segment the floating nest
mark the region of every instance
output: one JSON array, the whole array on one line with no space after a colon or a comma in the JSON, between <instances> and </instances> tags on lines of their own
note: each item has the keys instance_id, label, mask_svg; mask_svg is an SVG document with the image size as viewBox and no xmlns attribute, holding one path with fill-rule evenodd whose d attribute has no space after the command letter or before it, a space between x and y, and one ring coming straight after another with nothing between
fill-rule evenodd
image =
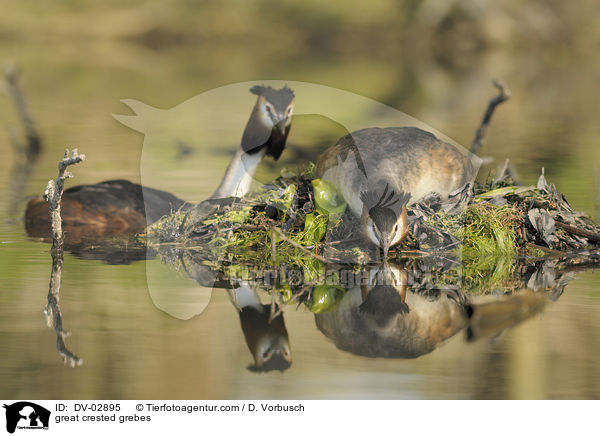
<instances>
[{"instance_id":1,"label":"floating nest","mask_svg":"<svg viewBox=\"0 0 600 436\"><path fill-rule=\"evenodd\" d=\"M434 194L413 207L409 213L410 233L408 238L390 253L390 260L403 263L405 268L412 271L412 286L417 288L458 287L464 290L490 291L496 289L518 289L528 284L535 289L555 285L556 273L550 277L542 271L550 266L569 268L600 263L600 228L588 217L573 210L563 195L541 175L537 186L515 186L509 177L470 187L471 200L461 211L452 213L444 210L444 205ZM353 215L330 183L313 178L314 164L293 173L285 171L274 181L246 197L209 200L193 206L187 205L177 212L162 219L147 229L146 242L160 253L167 262L179 262L182 250L205 263L232 273L243 267L263 269L291 266L304 271L307 282L324 270L351 265L355 268L382 261L379 250L362 237L358 229L358 219Z\"/></svg>"}]
</instances>

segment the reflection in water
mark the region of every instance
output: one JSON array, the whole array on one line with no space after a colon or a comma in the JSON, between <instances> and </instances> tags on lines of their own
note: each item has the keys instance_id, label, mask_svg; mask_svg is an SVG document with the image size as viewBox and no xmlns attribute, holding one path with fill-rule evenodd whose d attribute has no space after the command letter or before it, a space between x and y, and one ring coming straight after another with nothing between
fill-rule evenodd
<instances>
[{"instance_id":1,"label":"reflection in water","mask_svg":"<svg viewBox=\"0 0 600 436\"><path fill-rule=\"evenodd\" d=\"M463 329L467 322L464 303L466 297L459 292L452 290L420 293L407 290L406 279L401 278L407 274L400 265L384 265L376 268L376 274L371 274L368 283L354 286L348 289L342 300L329 312L315 315L316 325L323 334L334 342L336 347L354 354L371 357L414 358L432 351L435 346Z\"/></svg>"},{"instance_id":2,"label":"reflection in water","mask_svg":"<svg viewBox=\"0 0 600 436\"><path fill-rule=\"evenodd\" d=\"M545 292L536 292L526 289L497 301L477 304L469 304L466 308L467 315L470 319L466 332L466 338L471 341L482 337L498 335L507 329L514 327L523 321L540 312L549 300L549 295Z\"/></svg>"},{"instance_id":3,"label":"reflection in water","mask_svg":"<svg viewBox=\"0 0 600 436\"><path fill-rule=\"evenodd\" d=\"M48 327L54 329L57 337L56 347L64 363L69 363L70 367L80 366L84 361L68 349L65 343L65 338L71 334L64 331L63 326L62 313L59 304L59 295L62 275L63 257L62 249L59 250L52 250L52 266L48 296L48 303L44 310L44 313Z\"/></svg>"},{"instance_id":4,"label":"reflection in water","mask_svg":"<svg viewBox=\"0 0 600 436\"><path fill-rule=\"evenodd\" d=\"M296 303L313 312L317 329L341 350L360 356L394 358L416 358L430 352L463 329L467 341L496 336L542 311L547 304L558 299L573 276L573 272L595 266L594 262L582 264L576 259L529 261L521 260L515 267L515 276L506 290L496 289L492 295L482 295L476 291L466 291L457 272L462 266L456 257L437 254L380 264L364 265L325 264L315 261L301 269L283 263L277 270L252 271L252 265L235 265L224 261L216 266L194 250L168 247L147 251L141 243L133 251L137 255L131 258L127 250L104 250L92 247L75 253L83 259L102 259L110 263L117 263L115 259L136 260L146 253L148 266L159 263L156 256L195 281L195 286L178 287L168 267L162 281L148 285L155 306L176 318L186 320L199 315L207 308L212 289L226 289L232 305L239 314L241 329L254 362L247 369L258 372L274 370L284 371L292 365L291 347L284 319L285 310L295 310ZM48 321L57 333L57 347L60 353L72 366L82 361L65 347L58 297L62 259L53 257L51 285L46 313ZM260 294L270 294L271 304L263 304Z\"/></svg>"},{"instance_id":5,"label":"reflection in water","mask_svg":"<svg viewBox=\"0 0 600 436\"><path fill-rule=\"evenodd\" d=\"M291 351L282 311L275 311L278 305L262 304L258 294L259 284L235 279L228 279L221 271L217 271L203 264L196 258L187 255L180 258L186 271L201 287L210 289L215 288L227 289L232 303L239 312L241 326L247 345L254 359L254 365L248 366L250 370L255 371L286 370L291 364L292 360Z\"/></svg>"},{"instance_id":6,"label":"reflection in water","mask_svg":"<svg viewBox=\"0 0 600 436\"><path fill-rule=\"evenodd\" d=\"M494 336L519 324L542 310L549 301L556 301L571 278L570 267L551 261L540 262L521 268L526 272L520 276L520 291L495 291L493 295L483 295L461 290L460 279L451 275L457 268L457 261L439 256L417 258L398 263L394 262L357 267L350 265L316 265L300 270L285 264L273 271L248 272L239 265L230 265L225 262L217 268L208 266L202 257L186 251L173 250L161 254L163 260L183 267L189 276L205 289L218 288L227 289L232 303L239 312L242 330L255 364L248 368L254 371L284 370L291 365L291 349L283 315L298 303L314 313L317 328L340 349L362 357L415 358L431 352L446 340L463 330L468 341ZM265 290L272 298L271 305L262 303L259 296ZM315 269L322 271L331 269L315 280Z\"/></svg>"},{"instance_id":7,"label":"reflection in water","mask_svg":"<svg viewBox=\"0 0 600 436\"><path fill-rule=\"evenodd\" d=\"M467 340L473 340L495 334L507 328L513 327L542 310L549 297L547 292L533 292L527 289L492 301L480 302L482 297L471 297L457 289L446 289L408 290L405 281L399 282L397 277L406 276L406 272L400 265L384 265L377 271L376 280L368 284L350 288L341 301L328 313L315 315L316 324L320 331L334 342L336 347L354 354L370 357L413 358L429 353L446 340L465 328ZM384 277L383 285L378 279Z\"/></svg>"},{"instance_id":8,"label":"reflection in water","mask_svg":"<svg viewBox=\"0 0 600 436\"><path fill-rule=\"evenodd\" d=\"M262 304L255 289L246 282L240 282L239 286L228 291L233 305L238 308L241 325L247 345L254 358L254 365L247 368L253 371L263 371L278 370L283 371L290 367L292 360L290 344L282 313L271 318L271 305Z\"/></svg>"}]
</instances>

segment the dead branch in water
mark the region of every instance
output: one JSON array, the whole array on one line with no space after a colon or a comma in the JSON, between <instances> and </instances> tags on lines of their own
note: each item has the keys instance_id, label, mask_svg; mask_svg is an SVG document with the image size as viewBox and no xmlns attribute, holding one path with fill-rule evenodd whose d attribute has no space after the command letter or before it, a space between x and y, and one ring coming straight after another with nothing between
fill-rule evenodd
<instances>
[{"instance_id":1,"label":"dead branch in water","mask_svg":"<svg viewBox=\"0 0 600 436\"><path fill-rule=\"evenodd\" d=\"M489 125L493 114L497 106L507 100L511 97L511 92L504 83L494 80L493 83L495 87L499 90L499 94L490 100L489 104L482 120L478 128L470 149L470 153L476 154L480 151L486 136Z\"/></svg>"},{"instance_id":2,"label":"dead branch in water","mask_svg":"<svg viewBox=\"0 0 600 436\"><path fill-rule=\"evenodd\" d=\"M19 72L17 66L10 64L5 67L4 74L6 85L6 94L12 99L18 116L24 128L26 140L26 146L24 147L17 141L12 141L14 147L19 147L25 154L28 162L34 162L40 154L42 147L42 142L36 128L35 123L30 113L21 87L19 83Z\"/></svg>"},{"instance_id":3,"label":"dead branch in water","mask_svg":"<svg viewBox=\"0 0 600 436\"><path fill-rule=\"evenodd\" d=\"M16 65L10 64L4 68L4 81L0 84L6 95L13 103L17 115L24 128L23 139L12 126L8 128L9 143L14 151L15 157L11 172L11 187L9 191L7 209L10 218L16 217L20 214L25 188L31 172L33 163L37 160L42 148L42 140L36 129L34 120L29 111L26 102L19 80L19 73Z\"/></svg>"},{"instance_id":4,"label":"dead branch in water","mask_svg":"<svg viewBox=\"0 0 600 436\"><path fill-rule=\"evenodd\" d=\"M57 342L56 347L64 362L68 362L71 367L82 365L82 360L66 347L65 338L71 334L63 330L62 321L62 315L59 304L59 295L61 283L63 260L63 242L62 221L60 211L60 203L64 188L64 180L73 176L66 171L67 167L85 160L85 155L79 155L77 149L74 149L70 158L68 148L62 160L58 164L58 176L56 180L50 180L43 195L49 203L52 231L53 244L51 252L52 260L52 268L46 307L44 313L48 327L53 328L57 336Z\"/></svg>"},{"instance_id":5,"label":"dead branch in water","mask_svg":"<svg viewBox=\"0 0 600 436\"><path fill-rule=\"evenodd\" d=\"M63 240L62 224L60 204L64 188L64 183L65 179L73 177L71 173L65 171L68 166L76 164L85 160L85 155L79 155L77 149L73 149L71 157L69 157L69 150L67 149L62 160L58 164L59 173L57 179L49 181L44 192L44 197L49 204L53 245L53 249L58 249L62 250Z\"/></svg>"}]
</instances>

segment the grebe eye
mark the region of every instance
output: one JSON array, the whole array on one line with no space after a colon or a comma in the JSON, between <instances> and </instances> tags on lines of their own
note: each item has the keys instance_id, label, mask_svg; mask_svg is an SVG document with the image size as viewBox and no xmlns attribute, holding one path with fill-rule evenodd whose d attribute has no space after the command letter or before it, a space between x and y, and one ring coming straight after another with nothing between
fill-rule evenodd
<instances>
[{"instance_id":1,"label":"grebe eye","mask_svg":"<svg viewBox=\"0 0 600 436\"><path fill-rule=\"evenodd\" d=\"M394 232L397 232L398 230L398 226L397 224L394 228Z\"/></svg>"},{"instance_id":2,"label":"grebe eye","mask_svg":"<svg viewBox=\"0 0 600 436\"><path fill-rule=\"evenodd\" d=\"M271 112L271 107L268 105L266 105L265 108L267 112Z\"/></svg>"}]
</instances>

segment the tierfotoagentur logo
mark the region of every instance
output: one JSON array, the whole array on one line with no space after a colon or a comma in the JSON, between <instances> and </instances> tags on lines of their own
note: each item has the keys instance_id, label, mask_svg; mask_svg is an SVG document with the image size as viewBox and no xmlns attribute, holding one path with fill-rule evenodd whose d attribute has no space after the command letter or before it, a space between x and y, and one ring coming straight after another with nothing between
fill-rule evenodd
<instances>
[{"instance_id":1,"label":"tierfotoagentur logo","mask_svg":"<svg viewBox=\"0 0 600 436\"><path fill-rule=\"evenodd\" d=\"M31 402L22 401L7 405L2 405L6 410L6 430L10 433L14 433L16 429L48 429L51 412L43 407Z\"/></svg>"}]
</instances>

